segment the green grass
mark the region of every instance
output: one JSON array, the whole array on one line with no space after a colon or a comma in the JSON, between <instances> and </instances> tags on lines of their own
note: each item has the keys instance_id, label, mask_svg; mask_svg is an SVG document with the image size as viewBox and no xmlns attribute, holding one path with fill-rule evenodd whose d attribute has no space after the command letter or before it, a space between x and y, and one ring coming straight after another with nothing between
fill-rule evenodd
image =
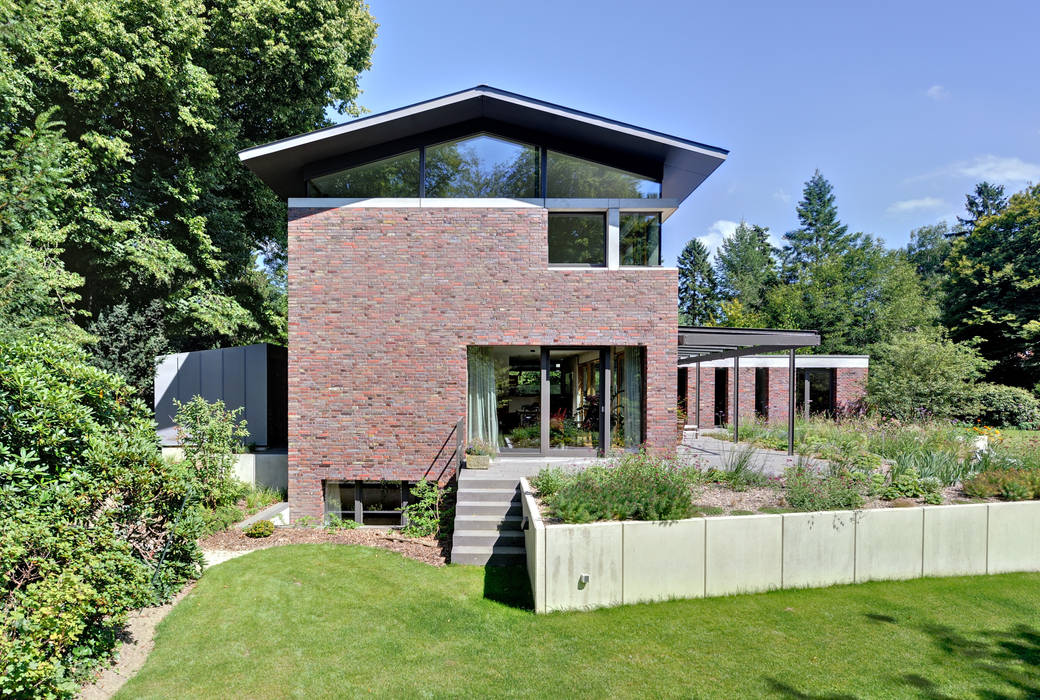
<instances>
[{"instance_id":1,"label":"green grass","mask_svg":"<svg viewBox=\"0 0 1040 700\"><path fill-rule=\"evenodd\" d=\"M118 698L459 697L981 697L1025 697L1040 694L1040 574L891 582L623 607L589 612L537 616L522 607L529 597L524 571L451 566L438 570L383 550L333 545L303 545L262 550L214 567L159 626L155 648L143 670L120 691Z\"/></svg>"}]
</instances>

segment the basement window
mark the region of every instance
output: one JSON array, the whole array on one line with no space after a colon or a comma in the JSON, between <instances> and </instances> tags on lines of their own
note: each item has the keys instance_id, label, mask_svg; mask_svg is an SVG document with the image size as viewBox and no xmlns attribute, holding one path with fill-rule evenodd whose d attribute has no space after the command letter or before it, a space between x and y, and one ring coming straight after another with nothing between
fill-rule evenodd
<instances>
[{"instance_id":1,"label":"basement window","mask_svg":"<svg viewBox=\"0 0 1040 700\"><path fill-rule=\"evenodd\" d=\"M404 509L408 504L414 483L405 481L326 481L324 491L326 522L332 514L346 520L353 520L362 525L399 527L406 524Z\"/></svg>"}]
</instances>

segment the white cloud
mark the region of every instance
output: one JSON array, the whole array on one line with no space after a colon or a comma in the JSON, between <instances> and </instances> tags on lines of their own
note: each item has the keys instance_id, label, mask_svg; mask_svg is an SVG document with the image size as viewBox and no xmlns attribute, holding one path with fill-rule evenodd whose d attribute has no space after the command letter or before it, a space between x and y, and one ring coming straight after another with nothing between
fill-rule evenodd
<instances>
[{"instance_id":1,"label":"white cloud","mask_svg":"<svg viewBox=\"0 0 1040 700\"><path fill-rule=\"evenodd\" d=\"M980 180L994 181L998 183L1024 182L1040 180L1040 165L1026 162L1017 157L1000 157L992 155L978 156L971 161L957 163L951 166L955 173Z\"/></svg>"},{"instance_id":2,"label":"white cloud","mask_svg":"<svg viewBox=\"0 0 1040 700\"><path fill-rule=\"evenodd\" d=\"M787 203L791 201L791 195L787 193L781 188L772 194L773 198L783 203Z\"/></svg>"},{"instance_id":3,"label":"white cloud","mask_svg":"<svg viewBox=\"0 0 1040 700\"><path fill-rule=\"evenodd\" d=\"M950 94L948 90L941 85L936 84L928 88L925 92L926 96L937 101L949 98Z\"/></svg>"},{"instance_id":4,"label":"white cloud","mask_svg":"<svg viewBox=\"0 0 1040 700\"><path fill-rule=\"evenodd\" d=\"M708 250L710 256L714 257L715 253L722 244L724 240L733 236L738 225L738 222L723 220L717 220L711 226L707 234L698 237L698 240L705 245Z\"/></svg>"},{"instance_id":5,"label":"white cloud","mask_svg":"<svg viewBox=\"0 0 1040 700\"><path fill-rule=\"evenodd\" d=\"M919 211L939 208L945 204L943 200L933 197L924 197L924 198L905 200L895 202L888 207L887 211L894 214L914 212Z\"/></svg>"}]
</instances>

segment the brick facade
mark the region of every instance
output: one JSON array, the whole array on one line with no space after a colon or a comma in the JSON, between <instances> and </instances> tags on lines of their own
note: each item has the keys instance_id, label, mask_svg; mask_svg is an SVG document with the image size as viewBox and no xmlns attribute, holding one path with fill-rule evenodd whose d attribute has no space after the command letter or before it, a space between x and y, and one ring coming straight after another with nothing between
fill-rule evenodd
<instances>
[{"instance_id":1,"label":"brick facade","mask_svg":"<svg viewBox=\"0 0 1040 700\"><path fill-rule=\"evenodd\" d=\"M866 392L868 367L835 367L833 371L834 411L840 414L855 413L861 411ZM766 368L768 385L766 418L771 423L787 423L789 407L789 371L787 367L771 367ZM715 388L716 366L701 366L701 401L700 428L715 428ZM755 417L756 383L756 367L740 366L740 414L742 418ZM697 369L694 365L689 365L687 375L687 395L690 408L687 420L688 425L696 425L695 402ZM733 414L732 364L726 369L726 406L729 417Z\"/></svg>"},{"instance_id":2,"label":"brick facade","mask_svg":"<svg viewBox=\"0 0 1040 700\"><path fill-rule=\"evenodd\" d=\"M293 518L323 515L323 479L408 480L448 478L455 444L455 425L466 413L467 345L645 346L647 367L646 435L648 448L661 452L674 451L677 344L675 306L677 278L675 269L554 269L547 266L547 211L539 208L290 208L288 229L289 357L289 498Z\"/></svg>"}]
</instances>

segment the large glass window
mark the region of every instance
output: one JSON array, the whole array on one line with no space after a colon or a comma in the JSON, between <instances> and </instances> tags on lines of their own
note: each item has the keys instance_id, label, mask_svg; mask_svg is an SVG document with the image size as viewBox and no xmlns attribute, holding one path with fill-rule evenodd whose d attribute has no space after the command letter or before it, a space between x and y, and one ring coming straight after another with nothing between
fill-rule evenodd
<instances>
[{"instance_id":1,"label":"large glass window","mask_svg":"<svg viewBox=\"0 0 1040 700\"><path fill-rule=\"evenodd\" d=\"M605 244L606 232L605 217L602 213L588 214L550 213L548 217L548 263L553 264L566 264L600 266L605 265Z\"/></svg>"},{"instance_id":2,"label":"large glass window","mask_svg":"<svg viewBox=\"0 0 1040 700\"><path fill-rule=\"evenodd\" d=\"M660 198L661 183L637 175L582 159L550 151L547 154L547 197L562 198Z\"/></svg>"},{"instance_id":3,"label":"large glass window","mask_svg":"<svg viewBox=\"0 0 1040 700\"><path fill-rule=\"evenodd\" d=\"M620 213L620 264L636 266L657 266L661 264L660 257L660 239L661 219L660 214L628 213Z\"/></svg>"},{"instance_id":4,"label":"large glass window","mask_svg":"<svg viewBox=\"0 0 1040 700\"><path fill-rule=\"evenodd\" d=\"M426 184L425 197L490 197L535 198L539 196L539 153L538 148L484 134L432 146L426 148L425 171Z\"/></svg>"},{"instance_id":5,"label":"large glass window","mask_svg":"<svg viewBox=\"0 0 1040 700\"><path fill-rule=\"evenodd\" d=\"M387 197L419 197L420 166L418 150L406 153L314 178L308 181L308 195L314 197L337 197L360 198Z\"/></svg>"}]
</instances>

